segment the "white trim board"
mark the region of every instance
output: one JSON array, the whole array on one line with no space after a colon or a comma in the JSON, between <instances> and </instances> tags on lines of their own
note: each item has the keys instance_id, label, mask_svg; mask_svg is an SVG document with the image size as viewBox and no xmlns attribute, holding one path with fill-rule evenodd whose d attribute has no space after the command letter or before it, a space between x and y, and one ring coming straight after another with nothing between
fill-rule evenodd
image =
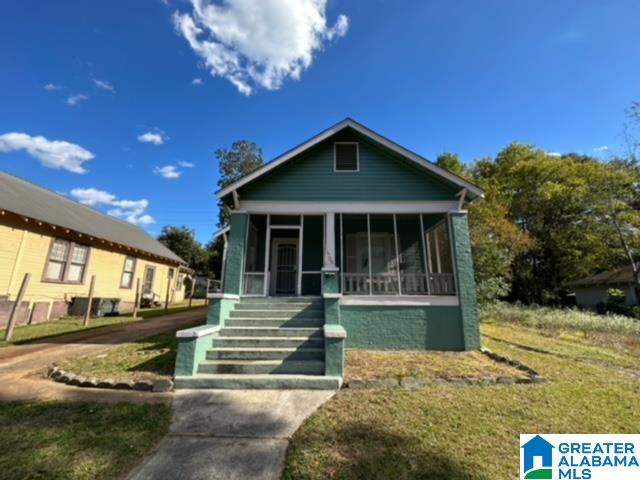
<instances>
[{"instance_id":1,"label":"white trim board","mask_svg":"<svg viewBox=\"0 0 640 480\"><path fill-rule=\"evenodd\" d=\"M351 295L343 295L339 301L340 305L349 306L460 306L459 299L457 296L393 296L371 295L358 296Z\"/></svg>"},{"instance_id":2,"label":"white trim board","mask_svg":"<svg viewBox=\"0 0 640 480\"><path fill-rule=\"evenodd\" d=\"M435 165L419 155L384 137L350 118L345 119L278 157L257 170L215 193L218 198L222 198L273 169L346 128L351 128L362 135L382 145L392 151L412 161L424 169L428 170L475 195L481 197L485 195L483 190L467 181Z\"/></svg>"},{"instance_id":3,"label":"white trim board","mask_svg":"<svg viewBox=\"0 0 640 480\"><path fill-rule=\"evenodd\" d=\"M457 211L458 201L397 201L337 202L293 201L268 201L246 200L239 202L242 209L254 214L303 214L307 215L333 213L395 213L399 214L406 213L445 213Z\"/></svg>"}]
</instances>

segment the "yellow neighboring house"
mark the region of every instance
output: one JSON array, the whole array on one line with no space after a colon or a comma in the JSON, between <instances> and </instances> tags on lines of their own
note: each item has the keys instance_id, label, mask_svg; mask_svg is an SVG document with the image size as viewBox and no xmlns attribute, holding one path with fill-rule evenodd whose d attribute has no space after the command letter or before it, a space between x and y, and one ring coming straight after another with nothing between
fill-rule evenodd
<instances>
[{"instance_id":1,"label":"yellow neighboring house","mask_svg":"<svg viewBox=\"0 0 640 480\"><path fill-rule=\"evenodd\" d=\"M170 304L184 300L184 279L189 269L184 261L161 243L136 226L98 211L16 177L0 171L0 326L5 325L26 273L31 275L18 315L17 324L36 323L65 316L77 309L88 296L91 277L96 277L93 297L97 299L119 299L119 312L131 311L134 305L137 280L140 280L142 298L163 304L168 296Z\"/></svg>"}]
</instances>

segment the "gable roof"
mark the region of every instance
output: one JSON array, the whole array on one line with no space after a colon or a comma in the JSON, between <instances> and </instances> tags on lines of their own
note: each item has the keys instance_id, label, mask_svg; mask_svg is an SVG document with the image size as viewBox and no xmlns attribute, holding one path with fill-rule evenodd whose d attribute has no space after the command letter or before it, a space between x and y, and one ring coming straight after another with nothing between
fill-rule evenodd
<instances>
[{"instance_id":1,"label":"gable roof","mask_svg":"<svg viewBox=\"0 0 640 480\"><path fill-rule=\"evenodd\" d=\"M481 188L446 170L439 167L426 159L379 134L350 118L347 118L325 130L303 143L286 152L260 168L215 193L218 198L222 198L236 190L260 177L275 168L332 136L349 127L362 135L413 162L421 168L437 175L462 189L466 189L470 197L484 197L484 192Z\"/></svg>"},{"instance_id":2,"label":"gable roof","mask_svg":"<svg viewBox=\"0 0 640 480\"><path fill-rule=\"evenodd\" d=\"M620 269L602 272L592 276L586 277L570 283L569 287L605 286L610 285L623 285L632 284L634 281L632 268L629 265Z\"/></svg>"},{"instance_id":3,"label":"gable roof","mask_svg":"<svg viewBox=\"0 0 640 480\"><path fill-rule=\"evenodd\" d=\"M185 261L157 240L136 226L123 220L110 216L29 182L0 170L0 209L25 217L72 230L90 236L129 247L185 265Z\"/></svg>"}]
</instances>

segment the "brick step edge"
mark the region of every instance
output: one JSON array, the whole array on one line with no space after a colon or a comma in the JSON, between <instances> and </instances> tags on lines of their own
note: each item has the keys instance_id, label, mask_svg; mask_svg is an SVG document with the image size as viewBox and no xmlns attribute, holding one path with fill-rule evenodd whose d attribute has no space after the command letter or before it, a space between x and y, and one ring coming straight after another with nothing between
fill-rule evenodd
<instances>
[{"instance_id":1,"label":"brick step edge","mask_svg":"<svg viewBox=\"0 0 640 480\"><path fill-rule=\"evenodd\" d=\"M88 377L76 374L72 372L64 370L56 366L49 368L47 377L56 382L72 386L87 388L95 388L117 390L127 390L154 393L163 393L172 391L174 385L173 381L167 379L155 380L156 381L146 380L133 381L131 380L115 380L111 378L100 379L95 377Z\"/></svg>"}]
</instances>

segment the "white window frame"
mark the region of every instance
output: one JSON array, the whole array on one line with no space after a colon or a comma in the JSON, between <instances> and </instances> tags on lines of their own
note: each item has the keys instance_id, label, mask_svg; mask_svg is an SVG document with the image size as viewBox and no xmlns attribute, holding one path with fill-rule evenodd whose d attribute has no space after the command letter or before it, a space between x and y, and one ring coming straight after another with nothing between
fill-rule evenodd
<instances>
[{"instance_id":1,"label":"white window frame","mask_svg":"<svg viewBox=\"0 0 640 480\"><path fill-rule=\"evenodd\" d=\"M360 164L359 157L359 142L347 141L342 142L334 142L333 152L334 168L334 173L358 173ZM356 170L337 170L337 157L336 146L339 145L356 145Z\"/></svg>"}]
</instances>

